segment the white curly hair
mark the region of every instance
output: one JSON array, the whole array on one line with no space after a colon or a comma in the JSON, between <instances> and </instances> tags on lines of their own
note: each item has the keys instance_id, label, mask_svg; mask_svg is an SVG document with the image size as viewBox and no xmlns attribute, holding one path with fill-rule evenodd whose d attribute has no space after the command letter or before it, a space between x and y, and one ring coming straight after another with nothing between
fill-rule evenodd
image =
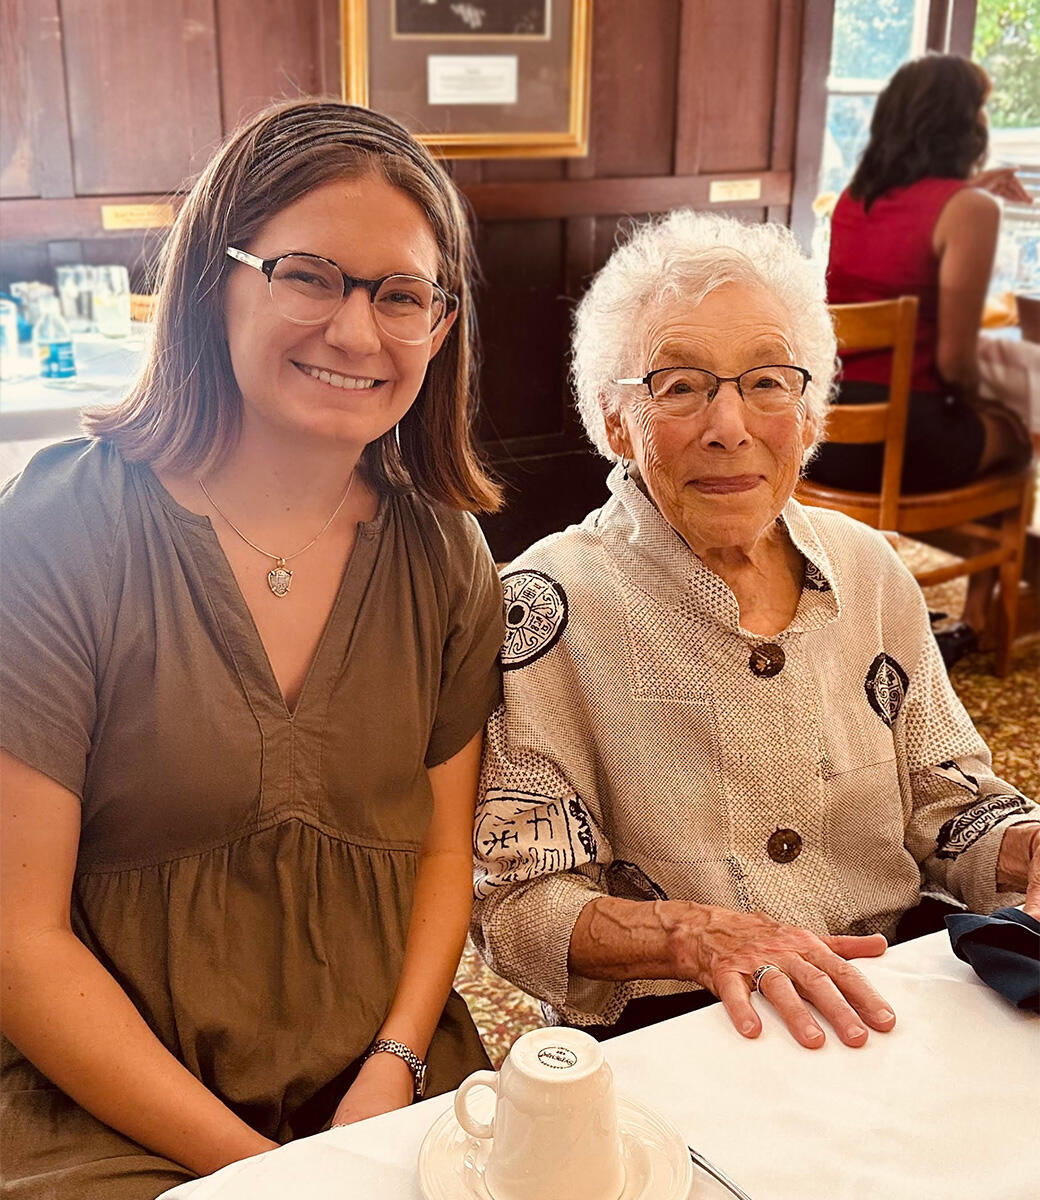
<instances>
[{"instance_id":1,"label":"white curly hair","mask_svg":"<svg viewBox=\"0 0 1040 1200\"><path fill-rule=\"evenodd\" d=\"M613 379L644 374L642 337L647 312L676 302L693 308L722 284L733 282L765 289L783 304L790 318L789 337L797 364L808 368L813 378L805 393L807 413L814 426L814 440L804 456L808 462L823 434L836 365L836 341L826 304L824 275L802 252L789 228L773 223L744 224L732 218L685 209L635 225L596 276L577 307L574 320L571 374L578 408L588 437L605 458L618 460L607 441L604 414L618 411L625 389L613 384Z\"/></svg>"}]
</instances>

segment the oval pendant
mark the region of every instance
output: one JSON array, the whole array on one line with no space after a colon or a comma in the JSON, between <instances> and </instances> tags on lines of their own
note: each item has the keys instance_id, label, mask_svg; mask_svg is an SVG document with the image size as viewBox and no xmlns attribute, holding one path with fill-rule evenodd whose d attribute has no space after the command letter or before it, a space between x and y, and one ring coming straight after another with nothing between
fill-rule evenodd
<instances>
[{"instance_id":1,"label":"oval pendant","mask_svg":"<svg viewBox=\"0 0 1040 1200\"><path fill-rule=\"evenodd\" d=\"M292 572L284 564L284 560L280 560L267 576L270 591L277 597L285 597L289 592L292 579Z\"/></svg>"}]
</instances>

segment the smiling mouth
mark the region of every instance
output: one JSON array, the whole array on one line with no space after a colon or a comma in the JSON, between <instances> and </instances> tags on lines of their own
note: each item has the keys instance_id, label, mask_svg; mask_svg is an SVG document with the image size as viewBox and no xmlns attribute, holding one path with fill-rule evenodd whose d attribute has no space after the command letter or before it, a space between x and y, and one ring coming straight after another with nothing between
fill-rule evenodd
<instances>
[{"instance_id":1,"label":"smiling mouth","mask_svg":"<svg viewBox=\"0 0 1040 1200\"><path fill-rule=\"evenodd\" d=\"M690 485L700 492L708 494L730 494L748 491L758 486L761 481L761 477L757 475L741 475L739 476L710 477L698 478L690 481Z\"/></svg>"},{"instance_id":2,"label":"smiling mouth","mask_svg":"<svg viewBox=\"0 0 1040 1200\"><path fill-rule=\"evenodd\" d=\"M303 373L309 377L339 389L360 390L369 389L382 382L373 378L362 378L345 376L337 372L331 371L300 363L294 362L295 366Z\"/></svg>"}]
</instances>

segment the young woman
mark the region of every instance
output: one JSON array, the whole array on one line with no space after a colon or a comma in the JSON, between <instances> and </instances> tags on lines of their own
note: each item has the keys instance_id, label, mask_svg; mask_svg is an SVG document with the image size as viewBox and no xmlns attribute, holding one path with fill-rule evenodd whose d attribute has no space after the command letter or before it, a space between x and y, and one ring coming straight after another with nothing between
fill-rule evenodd
<instances>
[{"instance_id":1,"label":"young woman","mask_svg":"<svg viewBox=\"0 0 1040 1200\"><path fill-rule=\"evenodd\" d=\"M452 183L422 148L392 120L344 104L302 101L267 109L229 139L187 197L165 252L153 350L144 377L120 407L91 416L89 436L41 452L3 495L5 637L3 643L4 1169L10 1196L138 1200L299 1135L403 1106L418 1094L446 1090L487 1061L462 1000L450 991L470 912L472 818L483 722L500 695L501 598L495 570L471 511L498 507L498 491L479 468L469 439L474 355L468 230Z\"/></svg>"}]
</instances>

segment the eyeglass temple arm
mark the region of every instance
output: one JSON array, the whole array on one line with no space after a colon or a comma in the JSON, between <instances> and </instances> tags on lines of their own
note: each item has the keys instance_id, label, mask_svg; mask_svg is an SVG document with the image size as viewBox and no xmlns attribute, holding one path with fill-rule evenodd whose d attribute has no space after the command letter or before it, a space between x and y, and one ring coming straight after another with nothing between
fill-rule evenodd
<instances>
[{"instance_id":1,"label":"eyeglass temple arm","mask_svg":"<svg viewBox=\"0 0 1040 1200\"><path fill-rule=\"evenodd\" d=\"M646 382L645 378L617 378L612 380L613 383L617 385L640 385Z\"/></svg>"},{"instance_id":2,"label":"eyeglass temple arm","mask_svg":"<svg viewBox=\"0 0 1040 1200\"><path fill-rule=\"evenodd\" d=\"M264 260L261 258L231 246L226 247L227 256L238 261L257 269L263 270Z\"/></svg>"}]
</instances>

